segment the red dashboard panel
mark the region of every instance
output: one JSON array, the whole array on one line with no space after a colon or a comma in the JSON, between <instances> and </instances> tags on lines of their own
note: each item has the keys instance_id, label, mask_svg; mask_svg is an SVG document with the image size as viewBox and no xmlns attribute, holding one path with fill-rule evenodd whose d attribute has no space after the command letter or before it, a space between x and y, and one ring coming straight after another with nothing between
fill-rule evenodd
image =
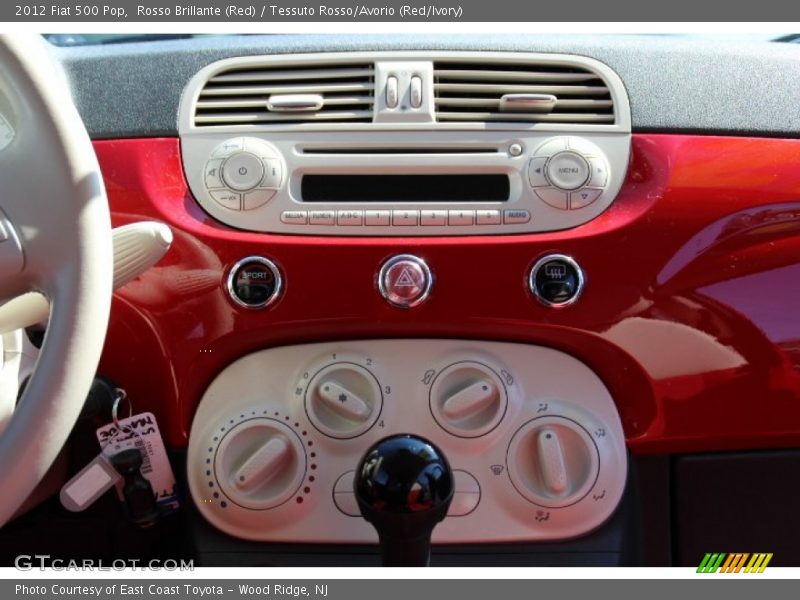
<instances>
[{"instance_id":1,"label":"red dashboard panel","mask_svg":"<svg viewBox=\"0 0 800 600\"><path fill-rule=\"evenodd\" d=\"M571 230L537 235L436 238L335 238L284 236L242 232L212 221L192 199L183 175L178 139L100 141L94 143L106 181L115 226L146 219L166 222L176 235L173 247L157 266L115 293L108 336L100 371L127 389L136 409L155 412L171 446L185 446L193 413L208 383L232 360L260 348L325 340L396 337L439 337L527 342L552 346L580 358L597 372L615 396L630 449L638 454L797 446L800 442L800 321L795 314L800 301L800 141L645 134L633 136L632 160L626 183L613 205L595 221ZM376 292L375 276L380 263L396 253L414 253L426 259L436 278L430 300L408 312L390 307ZM541 256L552 251L573 256L586 272L587 284L580 302L560 310L547 309L533 298L524 284L528 269ZM287 289L278 302L264 311L246 311L228 300L224 279L231 264L248 255L264 255L281 266Z\"/></svg>"}]
</instances>

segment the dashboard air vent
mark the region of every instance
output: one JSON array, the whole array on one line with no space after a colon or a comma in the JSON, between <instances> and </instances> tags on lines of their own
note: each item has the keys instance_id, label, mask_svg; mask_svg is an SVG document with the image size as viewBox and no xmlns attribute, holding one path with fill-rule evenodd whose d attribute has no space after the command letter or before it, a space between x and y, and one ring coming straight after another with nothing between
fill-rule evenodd
<instances>
[{"instance_id":1,"label":"dashboard air vent","mask_svg":"<svg viewBox=\"0 0 800 600\"><path fill-rule=\"evenodd\" d=\"M530 62L501 62L437 61L434 65L434 87L437 122L506 122L588 124L613 124L615 120L614 106L610 92L603 79L597 74L585 68Z\"/></svg>"},{"instance_id":2,"label":"dashboard air vent","mask_svg":"<svg viewBox=\"0 0 800 600\"><path fill-rule=\"evenodd\" d=\"M311 122L371 122L373 114L374 88L374 67L371 63L355 64L316 63L307 65L250 67L225 70L211 77L202 88L195 107L194 122L196 127L247 125L293 124Z\"/></svg>"}]
</instances>

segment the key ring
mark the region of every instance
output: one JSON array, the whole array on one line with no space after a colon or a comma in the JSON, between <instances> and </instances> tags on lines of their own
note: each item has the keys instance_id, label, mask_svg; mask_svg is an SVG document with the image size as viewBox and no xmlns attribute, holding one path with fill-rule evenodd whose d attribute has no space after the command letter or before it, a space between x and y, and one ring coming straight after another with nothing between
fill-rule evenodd
<instances>
[{"instance_id":1,"label":"key ring","mask_svg":"<svg viewBox=\"0 0 800 600\"><path fill-rule=\"evenodd\" d=\"M120 407L127 399L127 394L123 388L116 388L115 391L116 394L112 408L112 420L117 430L117 436L120 432L129 433L133 430L128 426L122 427L118 418L118 412ZM132 404L128 402L128 418L132 417Z\"/></svg>"}]
</instances>

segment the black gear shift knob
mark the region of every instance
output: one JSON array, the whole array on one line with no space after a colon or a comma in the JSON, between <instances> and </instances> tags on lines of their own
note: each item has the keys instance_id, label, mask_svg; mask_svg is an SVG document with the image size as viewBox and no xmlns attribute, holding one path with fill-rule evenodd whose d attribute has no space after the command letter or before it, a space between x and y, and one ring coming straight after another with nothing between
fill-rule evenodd
<instances>
[{"instance_id":1,"label":"black gear shift knob","mask_svg":"<svg viewBox=\"0 0 800 600\"><path fill-rule=\"evenodd\" d=\"M363 457L356 470L354 490L358 505L364 518L374 526L379 536L383 566L428 566L430 558L431 535L434 528L446 515L453 497L454 485L452 471L443 453L429 441L419 437L405 434L384 438L372 446Z\"/></svg>"}]
</instances>

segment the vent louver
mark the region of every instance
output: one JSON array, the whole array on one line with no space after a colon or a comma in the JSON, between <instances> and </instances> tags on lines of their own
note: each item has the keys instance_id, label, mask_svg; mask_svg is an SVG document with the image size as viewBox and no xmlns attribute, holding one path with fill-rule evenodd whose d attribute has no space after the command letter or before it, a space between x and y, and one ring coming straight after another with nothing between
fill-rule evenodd
<instances>
[{"instance_id":1,"label":"vent louver","mask_svg":"<svg viewBox=\"0 0 800 600\"><path fill-rule=\"evenodd\" d=\"M505 122L589 124L613 124L615 120L614 106L610 92L603 79L597 74L585 68L553 65L534 62L496 62L438 61L434 64L434 88L437 122Z\"/></svg>"},{"instance_id":2,"label":"vent louver","mask_svg":"<svg viewBox=\"0 0 800 600\"><path fill-rule=\"evenodd\" d=\"M312 122L371 122L373 115L374 89L374 66L370 63L318 63L287 67L254 67L225 70L212 77L202 88L195 107L194 124L199 127L245 125L292 124Z\"/></svg>"}]
</instances>

